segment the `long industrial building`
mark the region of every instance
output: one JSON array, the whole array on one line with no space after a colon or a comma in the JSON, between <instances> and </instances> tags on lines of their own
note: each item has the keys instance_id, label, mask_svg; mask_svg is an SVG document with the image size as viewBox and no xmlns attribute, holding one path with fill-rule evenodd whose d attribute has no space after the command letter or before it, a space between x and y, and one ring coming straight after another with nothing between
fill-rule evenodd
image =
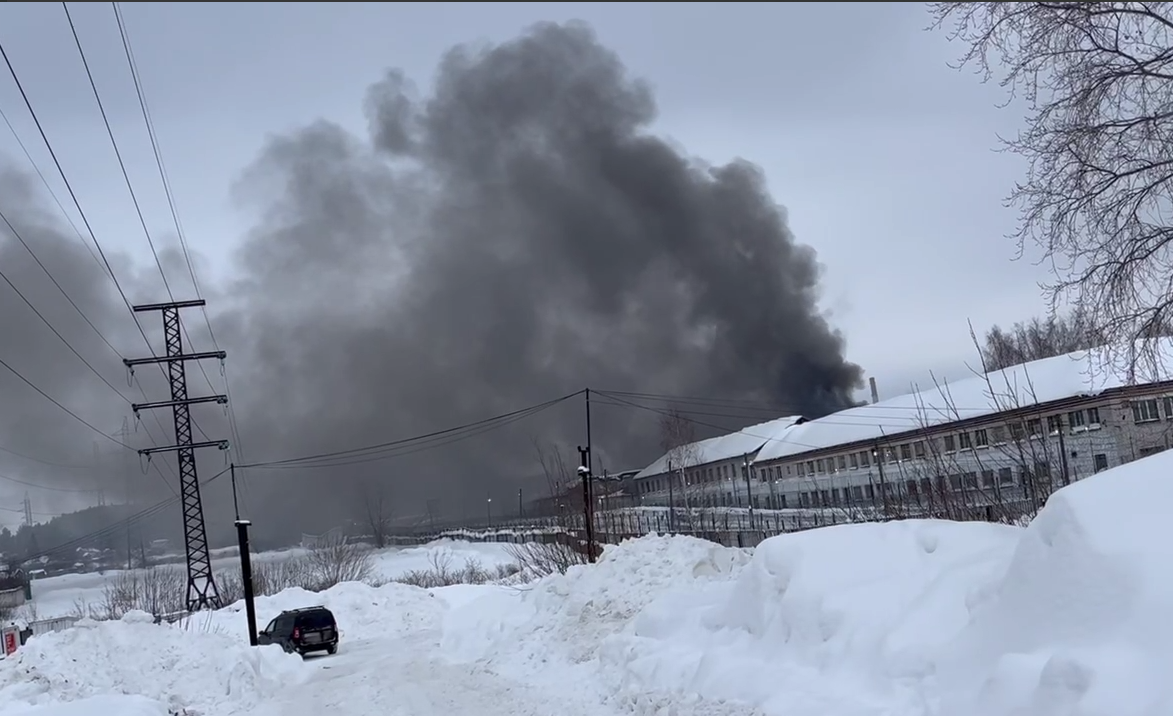
<instances>
[{"instance_id":1,"label":"long industrial building","mask_svg":"<svg viewBox=\"0 0 1173 716\"><path fill-rule=\"evenodd\" d=\"M1173 371L1157 370L1144 378L1104 358L1101 352L1081 351L954 381L905 395L855 407L812 420L789 416L670 451L634 477L637 503L644 506L705 507L752 507L760 509L880 509L940 514L948 505L989 510L994 506L1017 505L1037 507L1054 489L1100 471L1169 448L1173 416ZM1156 353L1169 355L1173 341L1162 339Z\"/></svg>"}]
</instances>

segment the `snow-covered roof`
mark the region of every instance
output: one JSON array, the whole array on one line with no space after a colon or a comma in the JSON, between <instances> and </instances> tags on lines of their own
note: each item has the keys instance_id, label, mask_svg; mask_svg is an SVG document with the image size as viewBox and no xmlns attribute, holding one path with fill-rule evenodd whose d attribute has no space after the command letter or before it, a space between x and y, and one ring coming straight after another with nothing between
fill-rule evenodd
<instances>
[{"instance_id":1,"label":"snow-covered roof","mask_svg":"<svg viewBox=\"0 0 1173 716\"><path fill-rule=\"evenodd\" d=\"M1123 361L1110 359L1103 350L1082 351L1032 362L941 384L932 388L845 410L795 426L764 445L755 460L761 462L861 441L874 440L904 432L976 418L1025 407L1086 395L1095 395L1111 389L1173 380L1173 339L1161 338L1152 353L1156 359L1137 366L1135 374L1130 373Z\"/></svg>"},{"instance_id":2,"label":"snow-covered roof","mask_svg":"<svg viewBox=\"0 0 1173 716\"><path fill-rule=\"evenodd\" d=\"M786 432L804 419L800 416L787 416L748 427L736 432L699 441L693 444L689 451L689 460L693 466L698 466L735 458L758 451L763 445L781 438ZM674 451L662 456L653 463L639 472L634 479L666 473L668 466L668 462Z\"/></svg>"}]
</instances>

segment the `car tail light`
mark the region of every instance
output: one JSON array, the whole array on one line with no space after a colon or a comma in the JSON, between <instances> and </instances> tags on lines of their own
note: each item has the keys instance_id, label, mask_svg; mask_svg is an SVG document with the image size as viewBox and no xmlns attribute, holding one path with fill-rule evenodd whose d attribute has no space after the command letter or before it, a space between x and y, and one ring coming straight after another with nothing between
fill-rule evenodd
<instances>
[{"instance_id":1,"label":"car tail light","mask_svg":"<svg viewBox=\"0 0 1173 716\"><path fill-rule=\"evenodd\" d=\"M300 628L295 627L292 633L292 639L295 640L299 640L301 635Z\"/></svg>"}]
</instances>

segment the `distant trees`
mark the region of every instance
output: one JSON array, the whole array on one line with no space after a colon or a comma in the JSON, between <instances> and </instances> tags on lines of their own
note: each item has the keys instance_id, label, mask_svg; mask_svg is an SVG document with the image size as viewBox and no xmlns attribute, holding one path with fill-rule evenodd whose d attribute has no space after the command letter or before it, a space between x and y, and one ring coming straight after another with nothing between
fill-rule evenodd
<instances>
[{"instance_id":1,"label":"distant trees","mask_svg":"<svg viewBox=\"0 0 1173 716\"><path fill-rule=\"evenodd\" d=\"M1086 311L1078 309L1067 313L1056 313L1046 317L1035 317L1028 320L1015 323L1007 329L995 325L986 331L982 341L978 346L984 371L992 371L1041 359L1104 346L1108 341L1103 331L1088 317ZM1154 336L1173 336L1173 327L1162 322L1151 327L1146 335Z\"/></svg>"},{"instance_id":2,"label":"distant trees","mask_svg":"<svg viewBox=\"0 0 1173 716\"><path fill-rule=\"evenodd\" d=\"M662 414L660 421L661 446L667 458L666 472L670 487L670 509L675 510L675 499L682 499L686 510L692 507L687 476L690 469L698 465L701 457L699 453L694 422L678 410L672 409Z\"/></svg>"},{"instance_id":3,"label":"distant trees","mask_svg":"<svg viewBox=\"0 0 1173 716\"><path fill-rule=\"evenodd\" d=\"M1066 314L1055 314L1046 318L1035 317L1027 321L1014 323L1008 330L996 325L987 330L979 347L983 366L986 371L992 371L1037 360L1100 346L1104 343L1102 334L1092 326L1081 310Z\"/></svg>"},{"instance_id":4,"label":"distant trees","mask_svg":"<svg viewBox=\"0 0 1173 716\"><path fill-rule=\"evenodd\" d=\"M371 481L363 479L359 481L356 495L359 521L370 534L376 548L385 548L393 526L393 507L389 487L384 480Z\"/></svg>"},{"instance_id":5,"label":"distant trees","mask_svg":"<svg viewBox=\"0 0 1173 716\"><path fill-rule=\"evenodd\" d=\"M1056 279L1046 287L1053 308L1066 302L1079 307L1096 339L1110 345L1130 345L1133 339L1162 334L1173 320L1173 170L1173 2L937 2L929 4L936 28L948 27L950 39L963 43L960 66L976 67L986 80L995 79L1025 106L1025 129L1003 142L1004 148L1028 160L1027 176L1011 191L1010 200L1020 211L1015 237L1021 249L1030 243L1040 248Z\"/></svg>"}]
</instances>

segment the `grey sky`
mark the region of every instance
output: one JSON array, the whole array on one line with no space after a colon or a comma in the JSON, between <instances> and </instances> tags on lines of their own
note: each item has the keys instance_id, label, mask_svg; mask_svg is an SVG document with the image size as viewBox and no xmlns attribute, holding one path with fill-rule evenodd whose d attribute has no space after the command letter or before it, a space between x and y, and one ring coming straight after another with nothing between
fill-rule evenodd
<instances>
[{"instance_id":1,"label":"grey sky","mask_svg":"<svg viewBox=\"0 0 1173 716\"><path fill-rule=\"evenodd\" d=\"M1014 131L1017 114L997 109L1000 92L946 66L955 53L941 34L924 32L928 17L919 3L494 3L452 4L350 3L132 3L123 7L188 240L202 256L204 283L221 285L233 269L233 252L257 219L232 201L232 186L256 159L266 138L325 118L365 135L362 97L389 67L402 68L425 92L441 54L457 43L508 40L536 21L583 19L635 75L651 82L660 111L655 128L691 155L719 165L739 156L761 166L798 242L814 248L824 269L821 304L847 341L847 357L877 379L884 395L899 393L928 374L961 375L974 356L965 320L979 328L1029 317L1043 309L1036 283L1044 272L1026 262L1011 262L1016 248L1003 238L1015 218L1000 202L1022 169L1014 158L993 152L998 132ZM0 34L102 242L122 248L147 268L150 257L58 3L6 3L0 10ZM170 223L108 3L70 6L153 231L165 234ZM0 81L0 103L45 171L52 167L10 80ZM27 168L11 136L0 126L0 150Z\"/></svg>"}]
</instances>

